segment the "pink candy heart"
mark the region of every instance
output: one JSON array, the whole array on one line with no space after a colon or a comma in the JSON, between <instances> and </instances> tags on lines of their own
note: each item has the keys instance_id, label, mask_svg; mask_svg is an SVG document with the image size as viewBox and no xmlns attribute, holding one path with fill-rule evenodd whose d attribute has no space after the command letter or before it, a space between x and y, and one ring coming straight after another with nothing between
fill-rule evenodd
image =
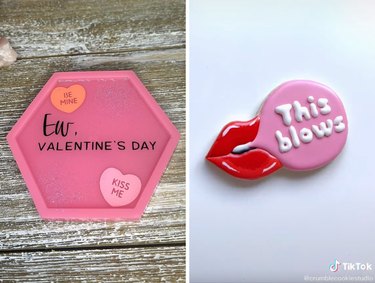
<instances>
[{"instance_id":1,"label":"pink candy heart","mask_svg":"<svg viewBox=\"0 0 375 283\"><path fill-rule=\"evenodd\" d=\"M125 206L125 205L129 204L135 200L139 194L141 190L141 182L139 178L135 175L131 174L127 174L123 175L118 169L114 168L107 168L102 174L100 178L100 188L103 196L107 203L113 207Z\"/></svg>"}]
</instances>

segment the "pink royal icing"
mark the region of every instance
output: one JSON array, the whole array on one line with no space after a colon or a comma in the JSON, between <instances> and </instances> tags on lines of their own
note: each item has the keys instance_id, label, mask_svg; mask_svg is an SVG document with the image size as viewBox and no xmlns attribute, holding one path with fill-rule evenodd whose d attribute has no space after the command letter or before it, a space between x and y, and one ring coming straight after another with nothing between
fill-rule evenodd
<instances>
[{"instance_id":1,"label":"pink royal icing","mask_svg":"<svg viewBox=\"0 0 375 283\"><path fill-rule=\"evenodd\" d=\"M316 82L304 80L297 80L287 82L279 86L267 97L259 113L260 119L260 125L257 137L249 146L263 149L275 156L285 167L295 170L306 170L315 169L325 165L334 159L341 151L345 144L348 133L348 122L345 110L343 104L335 92L326 86Z\"/></svg>"}]
</instances>

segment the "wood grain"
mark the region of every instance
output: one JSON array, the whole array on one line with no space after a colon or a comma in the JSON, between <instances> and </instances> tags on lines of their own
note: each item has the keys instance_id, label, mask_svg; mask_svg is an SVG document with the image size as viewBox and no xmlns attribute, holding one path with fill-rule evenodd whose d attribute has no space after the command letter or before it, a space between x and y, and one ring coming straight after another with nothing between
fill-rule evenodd
<instances>
[{"instance_id":1,"label":"wood grain","mask_svg":"<svg viewBox=\"0 0 375 283\"><path fill-rule=\"evenodd\" d=\"M0 33L7 36L21 58L26 58L38 56L57 56L75 54L129 51L144 49L155 49L177 47L184 47L185 41L185 6L184 1L158 0L149 1L129 0L120 1L116 0L99 1L95 0L76 1L72 0L68 1L42 0L20 1L9 0L0 2Z\"/></svg>"},{"instance_id":2,"label":"wood grain","mask_svg":"<svg viewBox=\"0 0 375 283\"><path fill-rule=\"evenodd\" d=\"M140 282L185 282L185 247L176 246L178 247L148 247L144 248L97 250L78 250L66 251L32 252L12 253L0 255L0 281L9 282L21 281L22 282Z\"/></svg>"},{"instance_id":3,"label":"wood grain","mask_svg":"<svg viewBox=\"0 0 375 283\"><path fill-rule=\"evenodd\" d=\"M184 82L185 78L184 49L170 49L159 51L143 51L120 54L93 55L41 58L22 60L8 68L3 70L0 79L0 110L1 114L0 127L0 187L0 206L2 210L0 217L0 249L7 250L11 249L101 245L127 245L165 243L183 243L185 236L185 94ZM48 222L40 220L18 169L6 142L5 136L53 72L69 70L116 70L118 69L132 69L136 72L182 134L181 140L161 181L142 219L138 222L104 222L86 223ZM18 78L15 82L14 74L18 74Z\"/></svg>"}]
</instances>

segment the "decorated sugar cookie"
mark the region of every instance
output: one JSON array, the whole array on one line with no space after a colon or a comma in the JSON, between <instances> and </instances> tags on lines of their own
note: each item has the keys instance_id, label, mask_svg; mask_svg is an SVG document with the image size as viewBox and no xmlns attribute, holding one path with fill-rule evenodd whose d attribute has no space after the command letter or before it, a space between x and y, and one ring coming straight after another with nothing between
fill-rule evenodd
<instances>
[{"instance_id":1,"label":"decorated sugar cookie","mask_svg":"<svg viewBox=\"0 0 375 283\"><path fill-rule=\"evenodd\" d=\"M276 171L283 166L291 170L302 171L316 169L326 165L334 159L343 150L348 134L348 121L344 107L340 99L335 92L326 86L316 82L303 80L297 80L284 83L271 92L264 102L257 116L249 121L241 122L237 121L229 123L223 128L206 157L209 161L228 173L236 177L248 179L255 179L266 176Z\"/></svg>"}]
</instances>

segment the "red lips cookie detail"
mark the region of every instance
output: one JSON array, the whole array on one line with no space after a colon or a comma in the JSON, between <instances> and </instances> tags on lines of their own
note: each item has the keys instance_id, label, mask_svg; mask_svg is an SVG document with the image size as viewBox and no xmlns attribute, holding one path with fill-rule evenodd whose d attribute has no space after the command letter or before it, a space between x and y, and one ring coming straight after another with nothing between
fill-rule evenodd
<instances>
[{"instance_id":1,"label":"red lips cookie detail","mask_svg":"<svg viewBox=\"0 0 375 283\"><path fill-rule=\"evenodd\" d=\"M260 123L260 119L258 116L249 121L237 121L227 124L222 130L215 141L207 155L206 159L231 175L239 178L250 179L255 179L267 176L282 167L282 165L278 159L263 149L257 148L251 148L245 152L241 153L232 153L235 147L248 143L254 140L258 132Z\"/></svg>"}]
</instances>

